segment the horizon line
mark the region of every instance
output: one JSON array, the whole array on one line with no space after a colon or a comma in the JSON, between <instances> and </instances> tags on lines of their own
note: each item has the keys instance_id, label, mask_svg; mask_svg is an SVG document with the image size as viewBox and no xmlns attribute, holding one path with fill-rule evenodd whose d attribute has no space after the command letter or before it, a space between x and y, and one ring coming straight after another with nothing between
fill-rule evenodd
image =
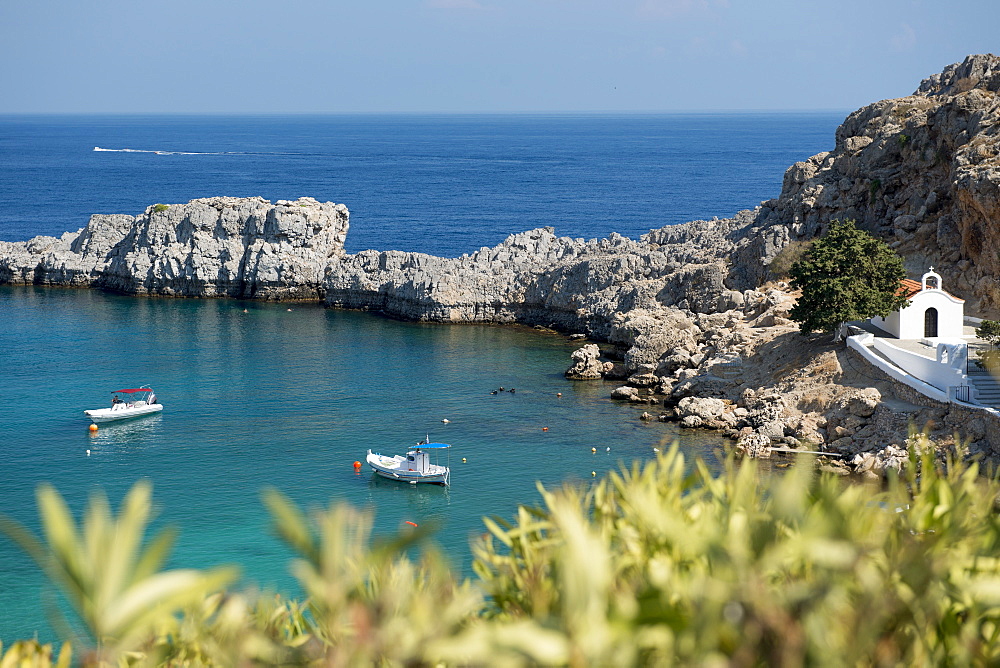
<instances>
[{"instance_id":1,"label":"horizon line","mask_svg":"<svg viewBox=\"0 0 1000 668\"><path fill-rule=\"evenodd\" d=\"M734 108L730 109L628 110L570 110L464 111L0 111L0 117L35 116L126 116L130 117L153 116L200 116L287 117L291 116L306 117L331 116L613 116L641 116L755 114L838 113L852 113L854 109L842 108Z\"/></svg>"}]
</instances>

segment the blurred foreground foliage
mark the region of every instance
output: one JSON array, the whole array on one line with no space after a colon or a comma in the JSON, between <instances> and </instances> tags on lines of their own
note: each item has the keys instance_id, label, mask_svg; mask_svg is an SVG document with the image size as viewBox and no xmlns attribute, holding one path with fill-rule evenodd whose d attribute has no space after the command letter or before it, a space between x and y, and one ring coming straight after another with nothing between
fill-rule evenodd
<instances>
[{"instance_id":1,"label":"blurred foreground foliage","mask_svg":"<svg viewBox=\"0 0 1000 668\"><path fill-rule=\"evenodd\" d=\"M150 489L141 483L128 495L118 518L111 517L104 497L95 496L78 528L55 491L43 486L38 492L45 542L5 518L0 526L39 563L76 612L90 638L75 638L83 665L613 665L997 665L1000 661L1000 536L996 478L980 476L977 465L913 455L903 475L876 489L816 473L811 462L801 462L781 476L763 475L751 461L712 473L701 460L689 468L676 445L655 461L613 473L597 483L541 491L540 507L520 506L514 519L486 518L487 533L473 543L475 579L458 581L420 528L381 542L372 538L373 514L341 504L307 515L275 490L264 494L277 532L298 555L291 567L308 598L303 603L225 591L234 571L159 571L169 546L169 534L143 545ZM52 666L53 648L30 641L17 643L0 655L0 666ZM70 663L69 644L59 650L58 666Z\"/></svg>"}]
</instances>

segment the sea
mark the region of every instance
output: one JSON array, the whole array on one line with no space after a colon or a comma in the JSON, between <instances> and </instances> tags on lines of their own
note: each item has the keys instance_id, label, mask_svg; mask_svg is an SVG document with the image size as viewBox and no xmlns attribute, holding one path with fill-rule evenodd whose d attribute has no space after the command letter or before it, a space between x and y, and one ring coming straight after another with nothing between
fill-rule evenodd
<instances>
[{"instance_id":1,"label":"sea","mask_svg":"<svg viewBox=\"0 0 1000 668\"><path fill-rule=\"evenodd\" d=\"M277 538L260 496L267 488L280 490L309 513L343 502L374 512L377 533L387 537L413 524L433 528L433 538L459 576L471 576L470 540L484 532L483 516L512 517L518 505L539 503L537 485L588 484L609 472L651 459L675 441L692 457L718 462L721 438L639 418L644 408L610 401L610 381L570 382L562 376L578 343L562 334L514 326L419 324L312 305L132 297L87 290L0 286L0 514L40 534L35 492L42 482L56 487L78 519L91 495L105 494L115 509L137 480L151 481L155 505L150 533L172 526L180 531L167 568L241 567L240 589L301 595L289 569L293 555ZM346 204L352 215L346 250L393 249L453 257L500 243L509 234L549 225L561 236L591 239L617 233L634 238L663 225L730 215L778 195L788 166L833 146L835 129L846 113L834 112L575 115L89 116L0 116L0 242L80 230L92 213L140 213L149 205L220 195L292 199L304 196ZM35 637L47 642L59 639L48 617L52 590L37 566L6 536L0 533L0 642ZM452 445L440 455L452 471L451 487L399 484L353 468L369 450L397 455L424 438ZM152 386L165 409L156 415L90 430L83 410L110 406L111 392L142 385Z\"/></svg>"}]
</instances>

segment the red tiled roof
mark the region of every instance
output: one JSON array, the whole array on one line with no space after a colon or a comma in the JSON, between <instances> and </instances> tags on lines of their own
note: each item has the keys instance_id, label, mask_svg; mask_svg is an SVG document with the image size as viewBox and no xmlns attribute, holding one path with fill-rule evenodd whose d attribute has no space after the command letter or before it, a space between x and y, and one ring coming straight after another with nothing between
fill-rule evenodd
<instances>
[{"instance_id":1,"label":"red tiled roof","mask_svg":"<svg viewBox=\"0 0 1000 668\"><path fill-rule=\"evenodd\" d=\"M900 282L900 286L896 294L903 296L908 299L912 298L917 293L921 291L923 285L919 282L911 279L902 279Z\"/></svg>"}]
</instances>

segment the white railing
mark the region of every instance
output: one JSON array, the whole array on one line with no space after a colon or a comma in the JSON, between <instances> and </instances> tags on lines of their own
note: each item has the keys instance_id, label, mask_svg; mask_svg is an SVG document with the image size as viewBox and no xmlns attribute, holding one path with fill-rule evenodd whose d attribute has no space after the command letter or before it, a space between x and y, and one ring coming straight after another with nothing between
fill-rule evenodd
<instances>
[{"instance_id":1,"label":"white railing","mask_svg":"<svg viewBox=\"0 0 1000 668\"><path fill-rule=\"evenodd\" d=\"M874 349L886 357L894 364L909 374L942 391L947 392L949 387L967 384L964 360L959 369L949 363L939 361L896 347L883 338L875 338L873 344Z\"/></svg>"},{"instance_id":2,"label":"white railing","mask_svg":"<svg viewBox=\"0 0 1000 668\"><path fill-rule=\"evenodd\" d=\"M932 399L943 402L949 402L948 394L916 377L890 362L880 357L870 348L876 339L872 333L866 333L848 337L847 342L848 346L858 352L864 359L896 381L903 383Z\"/></svg>"}]
</instances>

